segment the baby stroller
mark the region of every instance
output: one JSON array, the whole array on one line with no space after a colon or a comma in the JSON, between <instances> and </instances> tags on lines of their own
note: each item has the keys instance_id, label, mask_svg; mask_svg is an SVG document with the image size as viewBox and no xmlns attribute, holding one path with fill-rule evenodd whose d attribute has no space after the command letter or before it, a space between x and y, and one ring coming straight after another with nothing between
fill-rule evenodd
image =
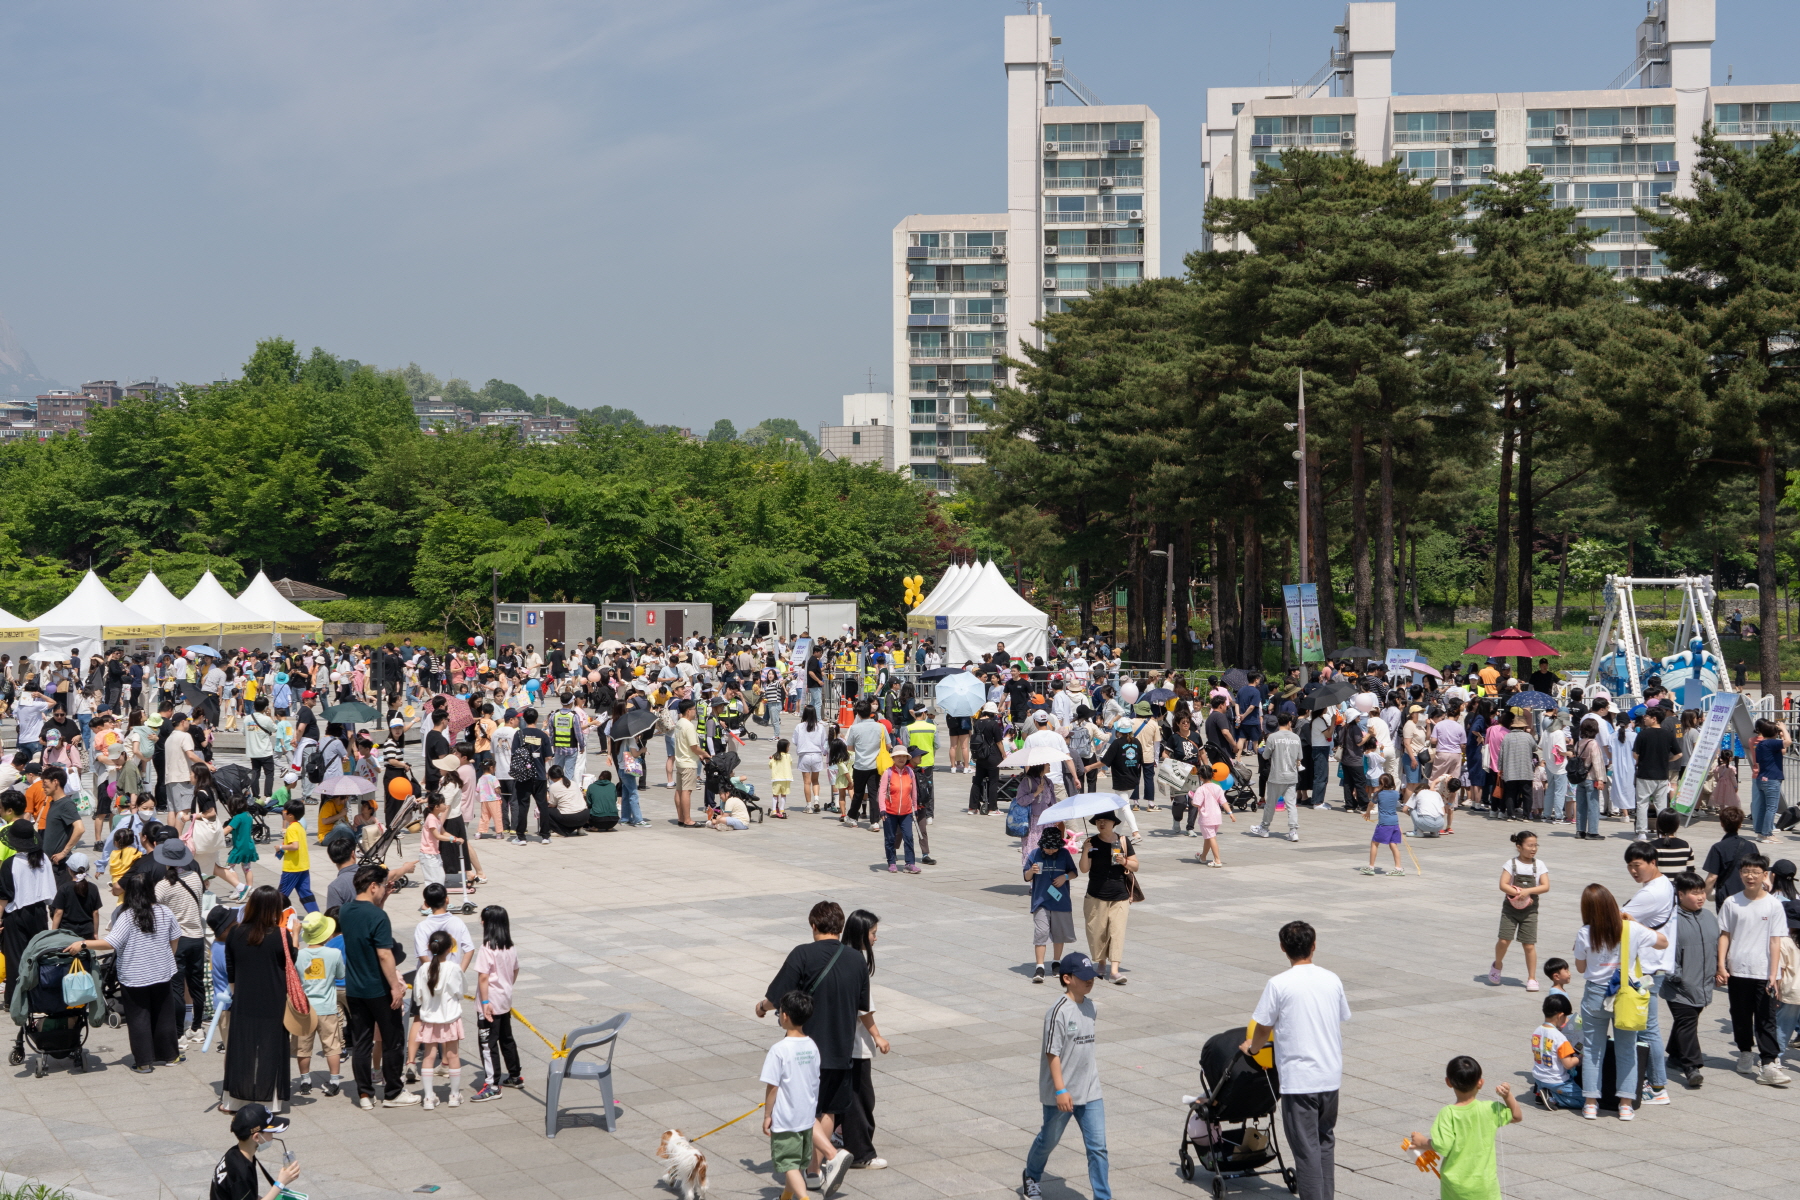
<instances>
[{"instance_id":1,"label":"baby stroller","mask_svg":"<svg viewBox=\"0 0 1800 1200\"><path fill-rule=\"evenodd\" d=\"M716 796L734 796L744 803L751 822L762 822L764 815L753 788L733 775L740 764L740 759L735 751L728 749L712 755L703 761L702 768L708 794Z\"/></svg>"},{"instance_id":2,"label":"baby stroller","mask_svg":"<svg viewBox=\"0 0 1800 1200\"><path fill-rule=\"evenodd\" d=\"M1275 1068L1263 1068L1239 1050L1246 1034L1241 1030L1228 1030L1207 1040L1200 1059L1202 1095L1184 1098L1187 1110L1179 1153L1181 1177L1192 1181L1196 1163L1213 1175L1211 1192L1216 1199L1224 1196L1226 1180L1278 1174L1290 1193L1298 1194L1297 1175L1283 1160L1274 1116L1279 1097L1279 1079ZM1276 1166L1264 1170L1272 1160Z\"/></svg>"},{"instance_id":3,"label":"baby stroller","mask_svg":"<svg viewBox=\"0 0 1800 1200\"><path fill-rule=\"evenodd\" d=\"M279 808L252 795L252 775L248 768L240 764L229 764L218 768L214 775L214 786L216 798L222 808L228 809L234 800L243 799L246 803L246 810L252 819L251 837L254 843L266 844L274 835L264 819L279 812Z\"/></svg>"},{"instance_id":4,"label":"baby stroller","mask_svg":"<svg viewBox=\"0 0 1800 1200\"><path fill-rule=\"evenodd\" d=\"M71 955L46 946L36 962L35 984L29 990L25 1020L22 1026L23 1041L37 1053L33 1076L46 1077L51 1060L69 1060L73 1073L86 1073L85 1043L89 1026L87 1002L69 1005L64 998L64 981L80 962L82 970L94 977L96 990L108 1003L107 1023L116 1026L119 987L113 976L111 955L104 958L87 950Z\"/></svg>"}]
</instances>

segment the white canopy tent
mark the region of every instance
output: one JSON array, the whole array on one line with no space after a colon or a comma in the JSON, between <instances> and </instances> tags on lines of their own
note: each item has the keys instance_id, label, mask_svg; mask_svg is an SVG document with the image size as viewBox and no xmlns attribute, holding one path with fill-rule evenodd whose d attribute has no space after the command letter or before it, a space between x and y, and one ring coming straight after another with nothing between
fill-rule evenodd
<instances>
[{"instance_id":1,"label":"white canopy tent","mask_svg":"<svg viewBox=\"0 0 1800 1200\"><path fill-rule=\"evenodd\" d=\"M974 578L951 599L942 615L945 619L947 636L946 665L959 665L965 661L980 661L982 655L993 652L997 643L1003 643L1012 656L1049 656L1048 616L1020 597L991 561L976 571Z\"/></svg>"},{"instance_id":2,"label":"white canopy tent","mask_svg":"<svg viewBox=\"0 0 1800 1200\"><path fill-rule=\"evenodd\" d=\"M217 640L220 624L180 600L152 572L147 574L125 602L127 606L164 626L164 640L185 644L195 641L211 643Z\"/></svg>"},{"instance_id":3,"label":"white canopy tent","mask_svg":"<svg viewBox=\"0 0 1800 1200\"><path fill-rule=\"evenodd\" d=\"M71 594L37 621L40 654L53 653L59 661L79 651L84 657L101 654L107 641L153 640L164 637L164 626L117 599L90 569Z\"/></svg>"},{"instance_id":4,"label":"white canopy tent","mask_svg":"<svg viewBox=\"0 0 1800 1200\"><path fill-rule=\"evenodd\" d=\"M935 618L946 611L946 603L962 590L972 583L979 573L979 568L971 564L954 564L946 571L937 584L921 603L907 615L907 628L910 633L932 634L936 626Z\"/></svg>"},{"instance_id":5,"label":"white canopy tent","mask_svg":"<svg viewBox=\"0 0 1800 1200\"><path fill-rule=\"evenodd\" d=\"M211 572L206 571L184 599L182 603L218 624L220 640L232 648L270 649L273 641L274 621L257 613L230 595Z\"/></svg>"},{"instance_id":6,"label":"white canopy tent","mask_svg":"<svg viewBox=\"0 0 1800 1200\"><path fill-rule=\"evenodd\" d=\"M25 621L0 608L0 653L19 659L27 657L38 648L38 629L35 624Z\"/></svg>"},{"instance_id":7,"label":"white canopy tent","mask_svg":"<svg viewBox=\"0 0 1800 1200\"><path fill-rule=\"evenodd\" d=\"M272 621L276 635L289 634L321 636L323 621L295 605L279 593L264 572L260 571L238 598L238 602L262 618Z\"/></svg>"}]
</instances>

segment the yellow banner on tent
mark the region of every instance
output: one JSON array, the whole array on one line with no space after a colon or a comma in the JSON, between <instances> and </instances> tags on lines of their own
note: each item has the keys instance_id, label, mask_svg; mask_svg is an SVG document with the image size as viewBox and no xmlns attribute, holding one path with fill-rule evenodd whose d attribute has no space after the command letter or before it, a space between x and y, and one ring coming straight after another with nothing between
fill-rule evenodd
<instances>
[{"instance_id":1,"label":"yellow banner on tent","mask_svg":"<svg viewBox=\"0 0 1800 1200\"><path fill-rule=\"evenodd\" d=\"M225 623L218 627L223 636L267 634L273 630L273 623L268 621L261 622Z\"/></svg>"},{"instance_id":2,"label":"yellow banner on tent","mask_svg":"<svg viewBox=\"0 0 1800 1200\"><path fill-rule=\"evenodd\" d=\"M168 624L164 626L165 636L173 638L212 637L218 634L220 627L218 623L210 624Z\"/></svg>"},{"instance_id":3,"label":"yellow banner on tent","mask_svg":"<svg viewBox=\"0 0 1800 1200\"><path fill-rule=\"evenodd\" d=\"M29 641L36 641L40 637L38 626L0 628L0 642Z\"/></svg>"},{"instance_id":4,"label":"yellow banner on tent","mask_svg":"<svg viewBox=\"0 0 1800 1200\"><path fill-rule=\"evenodd\" d=\"M275 630L280 633L317 633L322 632L322 621L317 620L306 622L275 622Z\"/></svg>"},{"instance_id":5,"label":"yellow banner on tent","mask_svg":"<svg viewBox=\"0 0 1800 1200\"><path fill-rule=\"evenodd\" d=\"M163 625L128 625L124 626L102 626L102 638L109 640L118 640L142 638L157 638L165 636Z\"/></svg>"},{"instance_id":6,"label":"yellow banner on tent","mask_svg":"<svg viewBox=\"0 0 1800 1200\"><path fill-rule=\"evenodd\" d=\"M906 627L909 632L932 632L935 628L935 617L930 615L923 615L908 613L906 620Z\"/></svg>"}]
</instances>

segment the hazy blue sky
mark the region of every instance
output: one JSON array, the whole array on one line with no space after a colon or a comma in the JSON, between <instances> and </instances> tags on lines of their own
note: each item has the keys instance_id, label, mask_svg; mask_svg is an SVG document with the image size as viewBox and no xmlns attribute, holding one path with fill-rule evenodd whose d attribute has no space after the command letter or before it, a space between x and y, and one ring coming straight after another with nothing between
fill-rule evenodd
<instances>
[{"instance_id":1,"label":"hazy blue sky","mask_svg":"<svg viewBox=\"0 0 1800 1200\"><path fill-rule=\"evenodd\" d=\"M705 427L722 415L744 427L768 415L836 421L839 393L889 385L889 229L909 212L994 211L1003 201L1001 17L1022 8L999 0L787 0L548 3L163 1L153 4L16 0L0 8L0 96L8 139L0 310L44 374L62 381L145 375L194 381L236 372L256 338L276 333L386 366L414 360L443 377L503 378L579 405L627 405L651 419ZM1166 271L1198 241L1203 179L1197 165L1204 87L1303 78L1323 63L1341 0L1050 0L1068 66L1106 102L1148 102L1163 118ZM1401 0L1395 89L1408 92L1603 86L1628 60L1643 0ZM1714 82L1792 82L1793 0L1720 0Z\"/></svg>"}]
</instances>

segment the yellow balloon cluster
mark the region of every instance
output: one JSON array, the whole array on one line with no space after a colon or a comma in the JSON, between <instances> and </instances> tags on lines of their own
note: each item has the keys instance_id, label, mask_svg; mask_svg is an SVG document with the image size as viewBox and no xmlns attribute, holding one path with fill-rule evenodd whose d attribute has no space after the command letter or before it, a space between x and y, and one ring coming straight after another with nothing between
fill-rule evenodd
<instances>
[{"instance_id":1,"label":"yellow balloon cluster","mask_svg":"<svg viewBox=\"0 0 1800 1200\"><path fill-rule=\"evenodd\" d=\"M904 577L902 581L905 589L904 599L905 605L908 609L916 608L924 599L922 574Z\"/></svg>"}]
</instances>

